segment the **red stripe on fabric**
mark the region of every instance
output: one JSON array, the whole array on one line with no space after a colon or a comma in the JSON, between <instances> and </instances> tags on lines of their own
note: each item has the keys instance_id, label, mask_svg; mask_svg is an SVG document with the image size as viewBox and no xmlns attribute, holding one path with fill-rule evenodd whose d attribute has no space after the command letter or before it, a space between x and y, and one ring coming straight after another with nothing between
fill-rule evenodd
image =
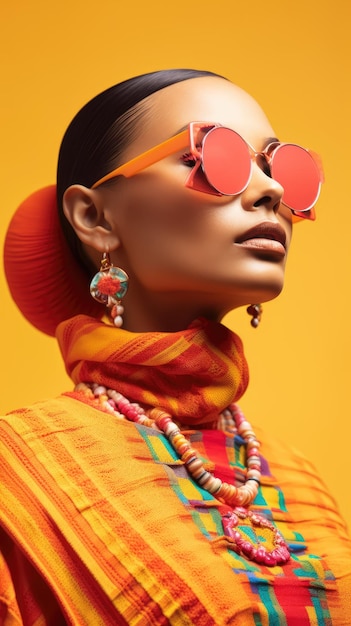
<instances>
[{"instance_id":1,"label":"red stripe on fabric","mask_svg":"<svg viewBox=\"0 0 351 626\"><path fill-rule=\"evenodd\" d=\"M294 576L295 580L294 581L289 577L284 579L277 577L274 583L274 589L275 595L286 616L289 616L288 626L311 626L311 622L306 607L313 608L313 616L315 610L311 598L311 591L313 594L313 589L310 588L310 581L303 582L300 580L296 580L296 576ZM294 595L294 601L292 605L292 586L298 584L299 587L298 604L297 603L297 597ZM323 624L327 624L328 622L323 621Z\"/></svg>"},{"instance_id":2,"label":"red stripe on fabric","mask_svg":"<svg viewBox=\"0 0 351 626\"><path fill-rule=\"evenodd\" d=\"M202 433L202 441L206 456L210 460L215 464L213 474L222 480L231 484L235 484L235 470L229 466L229 462L226 445L225 446L227 436L223 431L203 430ZM234 436L232 444L234 447Z\"/></svg>"}]
</instances>

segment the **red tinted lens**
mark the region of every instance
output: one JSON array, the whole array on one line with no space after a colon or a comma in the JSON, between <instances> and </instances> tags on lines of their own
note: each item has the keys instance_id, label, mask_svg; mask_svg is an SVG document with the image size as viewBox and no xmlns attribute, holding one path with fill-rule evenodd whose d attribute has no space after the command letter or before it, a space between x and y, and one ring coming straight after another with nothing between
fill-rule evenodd
<instances>
[{"instance_id":1,"label":"red tinted lens","mask_svg":"<svg viewBox=\"0 0 351 626\"><path fill-rule=\"evenodd\" d=\"M317 165L310 153L305 149L299 146L292 144L283 144L274 151L271 162L271 173L273 178L280 183L284 190L282 202L291 209L297 211L304 211L313 207L318 198L321 184L321 176Z\"/></svg>"},{"instance_id":2,"label":"red tinted lens","mask_svg":"<svg viewBox=\"0 0 351 626\"><path fill-rule=\"evenodd\" d=\"M235 195L241 193L246 187L249 181L251 173L251 161L249 149L242 137L234 131L230 129L222 127L216 127L209 131L205 136L202 143L202 168L209 183L220 193L226 195Z\"/></svg>"}]
</instances>

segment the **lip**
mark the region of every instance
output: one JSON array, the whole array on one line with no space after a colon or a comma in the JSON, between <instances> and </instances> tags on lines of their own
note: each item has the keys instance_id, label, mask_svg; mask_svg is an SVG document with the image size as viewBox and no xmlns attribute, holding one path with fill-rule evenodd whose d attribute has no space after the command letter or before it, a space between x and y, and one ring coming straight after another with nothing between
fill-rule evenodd
<instances>
[{"instance_id":1,"label":"lip","mask_svg":"<svg viewBox=\"0 0 351 626\"><path fill-rule=\"evenodd\" d=\"M286 252L286 233L280 224L267 221L269 222L262 222L248 230L236 239L235 243L240 245L258 250L266 250L283 254Z\"/></svg>"}]
</instances>

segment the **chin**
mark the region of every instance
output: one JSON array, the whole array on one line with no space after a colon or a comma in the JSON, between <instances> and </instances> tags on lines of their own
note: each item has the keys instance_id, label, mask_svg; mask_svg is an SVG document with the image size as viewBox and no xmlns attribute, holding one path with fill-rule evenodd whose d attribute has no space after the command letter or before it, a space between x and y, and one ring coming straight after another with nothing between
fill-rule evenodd
<instances>
[{"instance_id":1,"label":"chin","mask_svg":"<svg viewBox=\"0 0 351 626\"><path fill-rule=\"evenodd\" d=\"M247 286L247 291L252 293L250 297L254 297L250 302L267 302L276 298L282 291L284 286L285 272L284 268L276 266L270 269L274 271L266 271L259 274L256 273L254 279L250 282L248 279Z\"/></svg>"},{"instance_id":2,"label":"chin","mask_svg":"<svg viewBox=\"0 0 351 626\"><path fill-rule=\"evenodd\" d=\"M283 289L284 283L279 282L268 286L267 285L256 285L252 289L248 288L242 295L242 297L238 297L238 293L234 294L233 293L234 299L232 303L235 305L231 308L236 308L242 306L247 306L251 304L255 304L268 302L273 300L279 296Z\"/></svg>"},{"instance_id":3,"label":"chin","mask_svg":"<svg viewBox=\"0 0 351 626\"><path fill-rule=\"evenodd\" d=\"M271 285L267 288L267 284L266 286L262 288L261 292L260 294L258 289L257 293L257 297L260 299L254 301L257 302L267 302L273 300L277 297L279 296L282 291L284 286L284 282L278 282L280 283L275 283Z\"/></svg>"}]
</instances>

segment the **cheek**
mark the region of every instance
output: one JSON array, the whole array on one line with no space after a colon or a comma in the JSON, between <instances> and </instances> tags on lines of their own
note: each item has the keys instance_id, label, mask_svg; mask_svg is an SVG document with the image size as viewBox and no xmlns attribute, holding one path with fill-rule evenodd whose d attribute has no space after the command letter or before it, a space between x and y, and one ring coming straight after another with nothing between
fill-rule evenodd
<instances>
[{"instance_id":1,"label":"cheek","mask_svg":"<svg viewBox=\"0 0 351 626\"><path fill-rule=\"evenodd\" d=\"M152 176L145 175L141 181L131 187L126 205L125 214L126 222L124 232L130 244L137 239L143 247L153 250L155 242L161 247L164 240L171 241L194 234L200 231L204 213L203 200L199 201L198 194L191 191L171 180L159 181L155 182Z\"/></svg>"},{"instance_id":2,"label":"cheek","mask_svg":"<svg viewBox=\"0 0 351 626\"><path fill-rule=\"evenodd\" d=\"M219 218L220 208L212 196L208 199L204 195L186 188L176 179L165 176L163 180L157 179L151 175L145 174L139 181L135 179L126 194L123 229L123 246L132 273L139 276L141 282L155 287L168 286L171 280L174 287L191 281L194 275L200 275L210 258L218 258L219 248L223 247L224 239L231 241L227 228Z\"/></svg>"}]
</instances>

